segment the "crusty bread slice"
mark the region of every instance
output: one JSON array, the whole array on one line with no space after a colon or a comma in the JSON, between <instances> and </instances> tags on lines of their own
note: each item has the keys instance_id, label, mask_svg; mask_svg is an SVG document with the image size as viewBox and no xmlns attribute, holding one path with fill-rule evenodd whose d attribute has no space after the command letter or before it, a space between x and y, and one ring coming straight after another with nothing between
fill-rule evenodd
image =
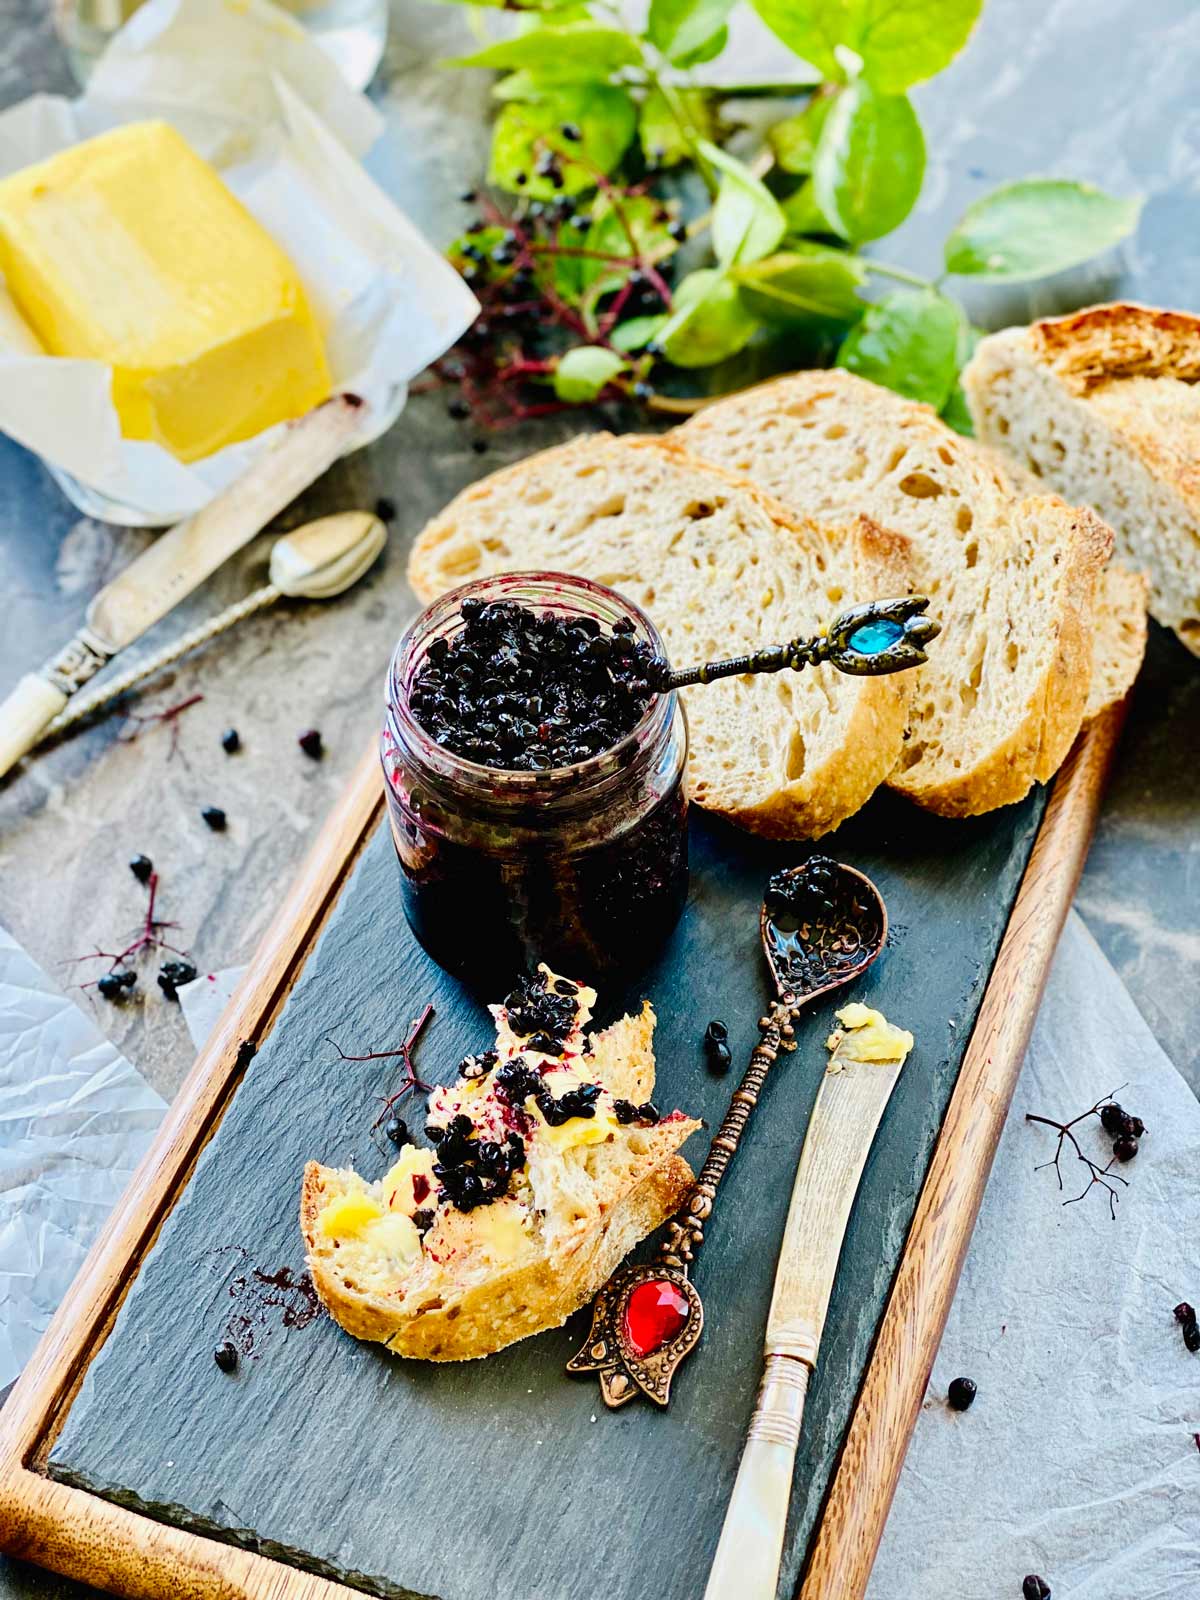
<instances>
[{"instance_id":1,"label":"crusty bread slice","mask_svg":"<svg viewBox=\"0 0 1200 1600\"><path fill-rule=\"evenodd\" d=\"M1123 698L1132 685L1140 669L1146 648L1149 581L1144 575L1111 561L1101 575L1096 630L1093 641L1093 670L1084 721L1089 723L1107 706Z\"/></svg>"},{"instance_id":2,"label":"crusty bread slice","mask_svg":"<svg viewBox=\"0 0 1200 1600\"><path fill-rule=\"evenodd\" d=\"M837 611L856 602L905 594L910 589L904 540L851 513L841 526L825 528L793 515L754 487L662 440L588 435L493 474L461 494L418 535L408 573L416 593L425 601L465 581L508 570L550 569L581 574L617 589L643 607L658 626L672 661L680 666L748 651L821 630ZM695 802L747 828L775 837L817 837L859 809L899 760L907 718L909 673L875 679L846 677L826 665L800 673L728 679L687 692L690 796Z\"/></svg>"},{"instance_id":3,"label":"crusty bread slice","mask_svg":"<svg viewBox=\"0 0 1200 1600\"><path fill-rule=\"evenodd\" d=\"M372 1183L353 1171L308 1163L301 1188L300 1221L310 1272L320 1298L335 1320L355 1337L384 1343L397 1355L435 1361L476 1359L562 1322L596 1293L635 1244L662 1224L683 1204L695 1179L677 1149L701 1124L676 1112L653 1124L619 1125L613 1113L614 1100L648 1101L654 1086L653 1011L648 1005L583 1043L580 1031L559 1061L523 1055L518 1040L501 1046L501 1059L542 1059L547 1084L598 1083L604 1091L594 1119L571 1119L562 1127L548 1128L533 1109L524 1115L526 1163L511 1181L509 1196L466 1213L436 1194L420 1197L433 1219L413 1253L412 1196L389 1191L406 1157L423 1157L407 1145L391 1174ZM475 1117L480 1135L496 1137L496 1103L486 1075L434 1093L439 1118L455 1107ZM351 1236L331 1237L321 1223L331 1204L359 1196L380 1216Z\"/></svg>"},{"instance_id":4,"label":"crusty bread slice","mask_svg":"<svg viewBox=\"0 0 1200 1600\"><path fill-rule=\"evenodd\" d=\"M1079 730L1089 695L1096 581L1111 548L1111 533L1091 511L1069 509L1058 497L1020 498L997 457L948 429L931 410L842 371L799 373L723 400L701 412L679 431L688 449L751 478L798 513L836 520L857 510L908 537L916 588L929 595L944 632L915 678L912 733L891 784L921 805L947 816L970 816L1019 799L1058 769Z\"/></svg>"},{"instance_id":5,"label":"crusty bread slice","mask_svg":"<svg viewBox=\"0 0 1200 1600\"><path fill-rule=\"evenodd\" d=\"M1111 304L1001 332L982 340L962 378L979 437L1009 452L1067 499L1092 506L1112 526L1124 560L1151 575L1150 612L1200 655L1200 317L1130 304Z\"/></svg>"}]
</instances>

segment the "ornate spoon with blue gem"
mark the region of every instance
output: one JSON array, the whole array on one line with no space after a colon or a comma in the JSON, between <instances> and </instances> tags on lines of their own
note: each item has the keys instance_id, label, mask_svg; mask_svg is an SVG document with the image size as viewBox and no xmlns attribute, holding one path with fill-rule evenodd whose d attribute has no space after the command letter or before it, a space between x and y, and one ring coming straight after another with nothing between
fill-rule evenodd
<instances>
[{"instance_id":1,"label":"ornate spoon with blue gem","mask_svg":"<svg viewBox=\"0 0 1200 1600\"><path fill-rule=\"evenodd\" d=\"M747 654L690 668L675 669L662 657L657 658L650 664L650 685L661 692L712 682L726 677L794 670L827 662L843 673L856 676L889 674L922 664L927 658L923 647L940 633L940 623L925 614L930 601L921 595L873 601L845 610L837 616L826 631L809 639L798 639Z\"/></svg>"},{"instance_id":2,"label":"ornate spoon with blue gem","mask_svg":"<svg viewBox=\"0 0 1200 1600\"><path fill-rule=\"evenodd\" d=\"M795 1019L805 1004L853 980L870 966L884 947L887 933L887 912L878 890L866 875L824 856L814 856L801 865L772 876L760 912L760 938L778 998L759 1022L760 1038L685 1207L672 1220L653 1261L620 1269L596 1296L588 1339L566 1366L571 1374L597 1373L605 1404L614 1409L641 1395L665 1408L674 1372L699 1341L704 1321L703 1304L688 1274L701 1247L720 1183L758 1102L767 1074L781 1051L792 1051Z\"/></svg>"}]
</instances>

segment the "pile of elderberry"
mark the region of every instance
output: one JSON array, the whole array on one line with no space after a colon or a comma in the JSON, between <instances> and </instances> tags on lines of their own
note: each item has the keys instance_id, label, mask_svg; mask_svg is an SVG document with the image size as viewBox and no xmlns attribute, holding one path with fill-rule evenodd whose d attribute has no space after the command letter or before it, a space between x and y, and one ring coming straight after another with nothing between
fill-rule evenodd
<instances>
[{"instance_id":1,"label":"pile of elderberry","mask_svg":"<svg viewBox=\"0 0 1200 1600\"><path fill-rule=\"evenodd\" d=\"M474 1125L469 1117L460 1113L452 1117L445 1127L426 1124L425 1133L435 1145L436 1160L433 1170L445 1199L463 1212L469 1212L479 1206L489 1204L508 1195L511 1175L525 1165L526 1155L524 1141L518 1134L509 1133L503 1143L477 1138Z\"/></svg>"},{"instance_id":2,"label":"pile of elderberry","mask_svg":"<svg viewBox=\"0 0 1200 1600\"><path fill-rule=\"evenodd\" d=\"M1102 1127L1113 1139L1113 1155L1121 1162L1132 1160L1138 1153L1140 1140L1145 1135L1145 1125L1141 1119L1128 1113L1116 1101L1109 1101L1102 1106L1099 1113Z\"/></svg>"},{"instance_id":3,"label":"pile of elderberry","mask_svg":"<svg viewBox=\"0 0 1200 1600\"><path fill-rule=\"evenodd\" d=\"M622 618L607 632L596 619L538 611L514 601L486 602L470 597L461 603L462 628L452 637L433 640L411 691L410 704L415 718L436 742L460 757L494 768L516 771L541 771L580 763L609 750L637 726L652 696L656 659L650 646L633 639L634 623Z\"/></svg>"},{"instance_id":4,"label":"pile of elderberry","mask_svg":"<svg viewBox=\"0 0 1200 1600\"><path fill-rule=\"evenodd\" d=\"M533 976L520 978L503 1003L508 1025L514 1035L528 1041L530 1048L548 1054L560 1054L564 1042L576 1023L578 985L568 979L558 977L550 987L545 976L539 972Z\"/></svg>"}]
</instances>

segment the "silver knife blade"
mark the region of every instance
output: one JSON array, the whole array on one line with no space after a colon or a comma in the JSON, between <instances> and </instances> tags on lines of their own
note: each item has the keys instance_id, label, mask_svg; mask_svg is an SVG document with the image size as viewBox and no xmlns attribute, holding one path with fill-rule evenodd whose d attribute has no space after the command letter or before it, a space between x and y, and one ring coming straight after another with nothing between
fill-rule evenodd
<instances>
[{"instance_id":1,"label":"silver knife blade","mask_svg":"<svg viewBox=\"0 0 1200 1600\"><path fill-rule=\"evenodd\" d=\"M93 598L87 613L88 627L111 655L133 642L191 593L331 465L364 422L365 404L354 395L336 395L287 426L273 446L242 475L200 511L163 534Z\"/></svg>"}]
</instances>

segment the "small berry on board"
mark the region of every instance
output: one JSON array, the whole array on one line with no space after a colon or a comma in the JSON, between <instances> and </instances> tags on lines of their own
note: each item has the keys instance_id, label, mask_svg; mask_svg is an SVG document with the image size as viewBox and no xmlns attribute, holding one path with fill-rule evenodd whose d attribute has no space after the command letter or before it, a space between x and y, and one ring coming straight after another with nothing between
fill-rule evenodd
<instances>
[{"instance_id":1,"label":"small berry on board","mask_svg":"<svg viewBox=\"0 0 1200 1600\"><path fill-rule=\"evenodd\" d=\"M239 750L241 745L240 736L237 730L231 727L225 730L221 736L221 746L227 754L234 754Z\"/></svg>"},{"instance_id":2,"label":"small berry on board","mask_svg":"<svg viewBox=\"0 0 1200 1600\"><path fill-rule=\"evenodd\" d=\"M401 1119L393 1117L385 1123L383 1131L388 1140L399 1148L409 1142L409 1131L406 1123Z\"/></svg>"},{"instance_id":3,"label":"small berry on board","mask_svg":"<svg viewBox=\"0 0 1200 1600\"><path fill-rule=\"evenodd\" d=\"M140 883L146 884L153 873L153 862L148 856L138 853L130 859L129 866L132 873Z\"/></svg>"},{"instance_id":4,"label":"small berry on board","mask_svg":"<svg viewBox=\"0 0 1200 1600\"><path fill-rule=\"evenodd\" d=\"M1031 1574L1023 1578L1022 1591L1023 1600L1050 1600L1051 1590L1048 1584L1039 1575Z\"/></svg>"},{"instance_id":5,"label":"small berry on board","mask_svg":"<svg viewBox=\"0 0 1200 1600\"><path fill-rule=\"evenodd\" d=\"M231 1374L238 1366L238 1353L236 1347L227 1340L216 1346L213 1353L214 1361L221 1371Z\"/></svg>"},{"instance_id":6,"label":"small berry on board","mask_svg":"<svg viewBox=\"0 0 1200 1600\"><path fill-rule=\"evenodd\" d=\"M222 808L210 805L202 808L201 817L210 830L217 832L224 832L227 826L227 815Z\"/></svg>"},{"instance_id":7,"label":"small berry on board","mask_svg":"<svg viewBox=\"0 0 1200 1600\"><path fill-rule=\"evenodd\" d=\"M322 736L319 730L314 728L306 730L298 736L298 743L302 751L313 760L320 760L324 752Z\"/></svg>"},{"instance_id":8,"label":"small berry on board","mask_svg":"<svg viewBox=\"0 0 1200 1600\"><path fill-rule=\"evenodd\" d=\"M974 1402L977 1394L977 1386L970 1377L957 1377L948 1385L947 1402L951 1409L962 1413L970 1408Z\"/></svg>"},{"instance_id":9,"label":"small berry on board","mask_svg":"<svg viewBox=\"0 0 1200 1600\"><path fill-rule=\"evenodd\" d=\"M713 1071L722 1073L728 1070L732 1063L732 1058L728 1043L728 1031L726 1025L717 1018L709 1022L705 1035L704 1041L708 1065Z\"/></svg>"}]
</instances>

